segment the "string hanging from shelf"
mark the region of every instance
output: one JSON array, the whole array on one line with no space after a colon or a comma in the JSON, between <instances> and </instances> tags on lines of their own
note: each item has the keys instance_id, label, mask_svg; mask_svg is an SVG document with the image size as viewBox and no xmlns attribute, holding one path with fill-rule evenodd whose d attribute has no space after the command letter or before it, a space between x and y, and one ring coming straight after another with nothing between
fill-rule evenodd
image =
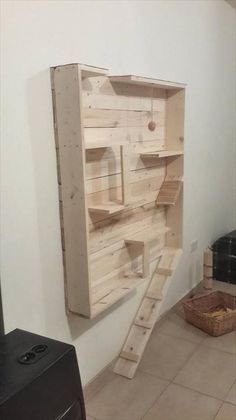
<instances>
[{"instance_id":1,"label":"string hanging from shelf","mask_svg":"<svg viewBox=\"0 0 236 420\"><path fill-rule=\"evenodd\" d=\"M154 131L156 128L156 122L154 120L153 104L154 90L154 86L152 89L151 105L151 119L152 117L151 122L150 120L148 124L148 128L150 131Z\"/></svg>"}]
</instances>

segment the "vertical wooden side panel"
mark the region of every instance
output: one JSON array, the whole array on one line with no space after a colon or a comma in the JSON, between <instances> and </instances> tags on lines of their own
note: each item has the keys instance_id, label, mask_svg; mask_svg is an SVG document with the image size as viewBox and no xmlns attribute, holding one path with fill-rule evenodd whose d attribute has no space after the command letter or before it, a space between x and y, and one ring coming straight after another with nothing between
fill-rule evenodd
<instances>
[{"instance_id":1,"label":"vertical wooden side panel","mask_svg":"<svg viewBox=\"0 0 236 420\"><path fill-rule=\"evenodd\" d=\"M122 186L122 201L124 205L128 205L130 201L130 194L131 196L130 187L130 178L129 180L130 172L130 149L129 145L124 145L126 146L121 145L120 148L121 162L121 166Z\"/></svg>"},{"instance_id":2,"label":"vertical wooden side panel","mask_svg":"<svg viewBox=\"0 0 236 420\"><path fill-rule=\"evenodd\" d=\"M184 150L184 126L185 94L185 89L180 90L168 91L166 127L167 143L167 149L174 150ZM183 214L183 188L174 206L168 206L166 210L166 224L171 229L166 236L166 242L167 246L182 248L182 236ZM184 156L180 156L176 158L168 158L166 170L169 177L181 177L183 174Z\"/></svg>"},{"instance_id":3,"label":"vertical wooden side panel","mask_svg":"<svg viewBox=\"0 0 236 420\"><path fill-rule=\"evenodd\" d=\"M167 149L172 150L183 150L184 134L184 120L185 98L185 88L180 90L168 91L167 107L166 108L167 112L166 117L166 131L167 145Z\"/></svg>"},{"instance_id":4,"label":"vertical wooden side panel","mask_svg":"<svg viewBox=\"0 0 236 420\"><path fill-rule=\"evenodd\" d=\"M67 296L67 306L70 311L89 317L91 316L90 301L90 285L89 266L87 224L87 210L85 184L85 156L82 119L81 111L82 107L81 98L81 73L78 65L70 65L66 66L59 66L52 70L52 85L54 100L55 129L56 145L58 149L58 155L61 187L62 211L62 227L64 239L64 268Z\"/></svg>"}]
</instances>

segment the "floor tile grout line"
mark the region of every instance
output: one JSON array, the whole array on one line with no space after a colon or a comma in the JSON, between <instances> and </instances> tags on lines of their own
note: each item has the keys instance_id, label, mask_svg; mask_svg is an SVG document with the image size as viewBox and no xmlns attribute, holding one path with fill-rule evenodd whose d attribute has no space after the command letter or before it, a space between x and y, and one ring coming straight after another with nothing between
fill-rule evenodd
<instances>
[{"instance_id":1,"label":"floor tile grout line","mask_svg":"<svg viewBox=\"0 0 236 420\"><path fill-rule=\"evenodd\" d=\"M206 347L212 349L214 349L221 352L232 355L236 356L236 352L233 353L233 352L226 351L212 346L206 344L205 345L203 341L201 344Z\"/></svg>"},{"instance_id":2,"label":"floor tile grout line","mask_svg":"<svg viewBox=\"0 0 236 420\"><path fill-rule=\"evenodd\" d=\"M171 382L171 384L179 386L183 388L199 394L209 398L212 398L219 401L223 403L226 402L226 401L218 397L216 397L212 395L205 393L189 387L185 385L177 383L178 382Z\"/></svg>"},{"instance_id":3,"label":"floor tile grout line","mask_svg":"<svg viewBox=\"0 0 236 420\"><path fill-rule=\"evenodd\" d=\"M198 343L200 344L196 344L196 346L193 351L189 356L184 363L179 369L175 376L171 379L172 384L178 375L189 361L190 361L193 356L198 350L202 344L203 343Z\"/></svg>"},{"instance_id":4,"label":"floor tile grout line","mask_svg":"<svg viewBox=\"0 0 236 420\"><path fill-rule=\"evenodd\" d=\"M223 401L218 410L213 420L216 420L217 416L219 413L224 404L232 405L234 407L236 406L232 403L225 401Z\"/></svg>"},{"instance_id":5,"label":"floor tile grout line","mask_svg":"<svg viewBox=\"0 0 236 420\"><path fill-rule=\"evenodd\" d=\"M176 377L184 367L189 361L201 345L203 343L196 343L190 342L193 344L195 344L195 347L191 353L187 358L183 364L181 365L176 374L171 380L169 377L169 379L156 375L158 374L153 374L149 372L147 372L141 368L137 369L140 371L144 373L146 373L161 380L165 380L171 382L172 384ZM175 336L174 338L176 338ZM188 341L187 339L186 341Z\"/></svg>"},{"instance_id":6,"label":"floor tile grout line","mask_svg":"<svg viewBox=\"0 0 236 420\"><path fill-rule=\"evenodd\" d=\"M170 385L171 383L169 380L168 383L165 388L164 388L160 394L151 405L143 415L140 420L143 420L146 415L151 409L158 401L159 399L167 389ZM160 379L159 377L158 379Z\"/></svg>"},{"instance_id":7,"label":"floor tile grout line","mask_svg":"<svg viewBox=\"0 0 236 420\"><path fill-rule=\"evenodd\" d=\"M157 329L156 333L163 335L165 335L169 337L180 339L184 341L185 341L198 345L198 344L202 344L207 337L202 339L200 342L198 342L188 339L182 337L177 335L164 332L160 331L160 333Z\"/></svg>"},{"instance_id":8,"label":"floor tile grout line","mask_svg":"<svg viewBox=\"0 0 236 420\"><path fill-rule=\"evenodd\" d=\"M177 335L164 332L160 331L160 333L157 329L156 333L170 337L180 339L184 341L190 342L197 345L204 345L204 346L209 348L214 349L227 354L236 355L236 352L232 352L220 349L216 347L206 344L205 343L206 340L212 337L213 339L214 337L209 335L209 338L208 336L204 338L199 342L194 341L189 339L184 338Z\"/></svg>"},{"instance_id":9,"label":"floor tile grout line","mask_svg":"<svg viewBox=\"0 0 236 420\"><path fill-rule=\"evenodd\" d=\"M146 411L144 415L141 419L142 420L149 410L157 403L161 396L167 389L171 384L178 385L173 382L176 377L179 373L184 367L185 365L191 358L197 350L201 345L201 343L196 344L195 342L196 346L187 359L179 369L177 373L172 380L168 380L168 384L166 387L157 398L151 407ZM148 374L155 377L159 379L166 380L167 382L167 379L162 378L157 376L158 375L153 375L149 373ZM146 372L141 369L138 370L146 373ZM191 388L183 387L189 389Z\"/></svg>"},{"instance_id":10,"label":"floor tile grout line","mask_svg":"<svg viewBox=\"0 0 236 420\"><path fill-rule=\"evenodd\" d=\"M105 383L95 391L94 392L89 398L86 398L86 404L90 402L100 391L102 391L105 386L106 386L107 382ZM115 376L113 377L109 380L109 384L113 382L115 380L116 376L117 375L112 373L114 372L111 373ZM107 367L107 371L109 371L109 367ZM94 419L97 420L99 419ZM119 374L118 376L120 376Z\"/></svg>"},{"instance_id":11,"label":"floor tile grout line","mask_svg":"<svg viewBox=\"0 0 236 420\"><path fill-rule=\"evenodd\" d=\"M224 403L224 401L222 401L222 403L216 413L216 415L215 415L213 420L216 420L216 418L218 415Z\"/></svg>"},{"instance_id":12,"label":"floor tile grout line","mask_svg":"<svg viewBox=\"0 0 236 420\"><path fill-rule=\"evenodd\" d=\"M227 397L228 395L231 391L234 386L236 386L236 380L235 380L229 390L225 398L228 398ZM234 404L234 402L227 401L226 399L223 401L226 403L232 404L230 405L235 405L236 407L236 400Z\"/></svg>"},{"instance_id":13,"label":"floor tile grout line","mask_svg":"<svg viewBox=\"0 0 236 420\"><path fill-rule=\"evenodd\" d=\"M197 345L193 352L185 362L185 364L179 369L177 373L171 381L173 383L178 384L178 382L175 382L175 380L178 375L185 366L191 359L193 356L198 350L201 346L205 346L204 345L202 342ZM213 348L213 349L226 354L234 355L234 354L226 352ZM228 392L229 393L231 389L235 382L234 381L230 388ZM194 389L187 387L186 388L194 390ZM206 394L204 395L210 396L212 396L208 394ZM207 347L206 345L205 347ZM214 396L213 398L215 398ZM222 401L224 401L223 399ZM212 347L211 348L212 350ZM227 397L227 394L226 395Z\"/></svg>"}]
</instances>

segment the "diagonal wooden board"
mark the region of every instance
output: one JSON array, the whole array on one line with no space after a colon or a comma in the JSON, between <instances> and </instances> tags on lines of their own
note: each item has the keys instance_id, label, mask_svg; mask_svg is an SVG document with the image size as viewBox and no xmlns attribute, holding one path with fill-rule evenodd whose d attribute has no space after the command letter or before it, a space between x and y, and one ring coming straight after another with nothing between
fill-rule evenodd
<instances>
[{"instance_id":1,"label":"diagonal wooden board","mask_svg":"<svg viewBox=\"0 0 236 420\"><path fill-rule=\"evenodd\" d=\"M141 303L127 337L114 368L114 372L122 376L132 379L134 376L155 324L159 317L160 311L164 298L167 293L174 271L177 266L182 250L177 248L164 247L162 255L158 263Z\"/></svg>"},{"instance_id":2,"label":"diagonal wooden board","mask_svg":"<svg viewBox=\"0 0 236 420\"><path fill-rule=\"evenodd\" d=\"M178 199L183 183L182 184L182 179L172 179L167 176L164 181L160 189L156 202L157 205L175 205Z\"/></svg>"}]
</instances>

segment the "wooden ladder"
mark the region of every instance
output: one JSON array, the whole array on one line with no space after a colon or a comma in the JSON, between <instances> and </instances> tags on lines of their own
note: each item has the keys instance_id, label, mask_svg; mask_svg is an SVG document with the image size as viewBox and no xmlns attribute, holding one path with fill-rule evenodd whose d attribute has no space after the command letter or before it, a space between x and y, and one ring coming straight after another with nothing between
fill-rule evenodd
<instances>
[{"instance_id":1,"label":"wooden ladder","mask_svg":"<svg viewBox=\"0 0 236 420\"><path fill-rule=\"evenodd\" d=\"M150 282L137 312L134 320L129 332L122 350L120 353L114 368L114 372L122 376L132 379L134 376L146 346L156 322L158 320L162 303L169 287L174 271L178 263L182 250L175 248L165 247Z\"/></svg>"}]
</instances>

